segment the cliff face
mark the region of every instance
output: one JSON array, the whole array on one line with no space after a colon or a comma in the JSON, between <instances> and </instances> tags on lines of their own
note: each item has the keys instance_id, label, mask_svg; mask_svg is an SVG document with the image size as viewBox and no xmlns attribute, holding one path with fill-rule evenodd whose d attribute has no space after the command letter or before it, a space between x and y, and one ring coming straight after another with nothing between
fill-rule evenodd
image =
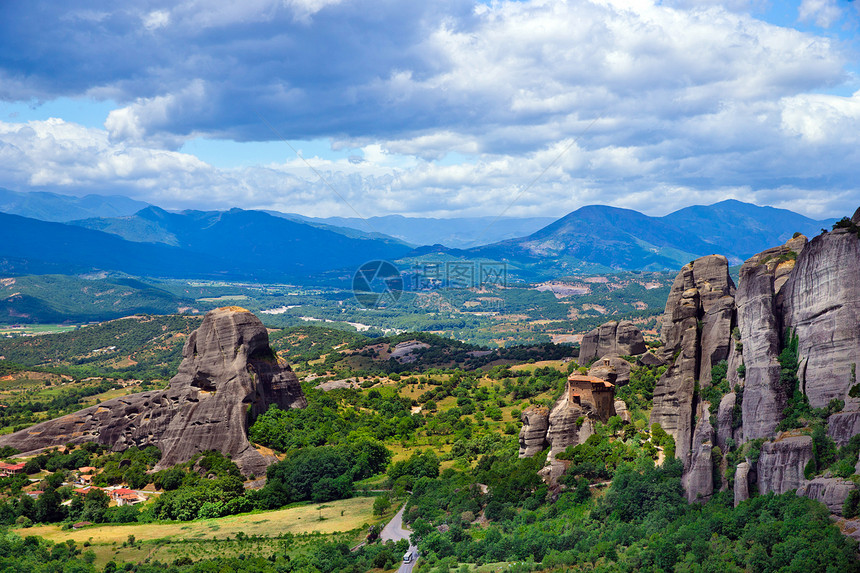
<instances>
[{"instance_id":1,"label":"cliff face","mask_svg":"<svg viewBox=\"0 0 860 573\"><path fill-rule=\"evenodd\" d=\"M805 467L813 455L812 446L812 439L809 435L781 437L776 442L765 442L762 447L760 457L757 464L758 484L761 493L773 492L780 494L800 487L805 481L803 472Z\"/></svg>"},{"instance_id":2,"label":"cliff face","mask_svg":"<svg viewBox=\"0 0 860 573\"><path fill-rule=\"evenodd\" d=\"M269 346L266 328L252 313L236 307L226 307L209 312L198 330L190 335L184 347L182 364L166 390L136 394L114 399L54 420L0 438L0 445L9 445L25 452L62 444L94 441L112 446L116 452L134 446L157 445L163 454L158 469L186 461L200 451L217 450L229 455L245 474L261 474L272 460L263 457L247 441L248 420L265 411L272 403L283 409L307 406L296 376L286 364L281 363Z\"/></svg>"},{"instance_id":3,"label":"cliff face","mask_svg":"<svg viewBox=\"0 0 860 573\"><path fill-rule=\"evenodd\" d=\"M856 378L852 371L860 361L860 241L856 235L844 229L837 229L812 240L799 255L794 269L784 287L784 312L786 319L786 327L794 330L799 340L800 382L813 408L826 406L832 398L845 399Z\"/></svg>"},{"instance_id":4,"label":"cliff face","mask_svg":"<svg viewBox=\"0 0 860 573\"><path fill-rule=\"evenodd\" d=\"M767 250L746 261L740 270L740 287L737 293L738 320L743 346L743 360L746 370L744 383L743 424L745 440L770 436L781 418L787 399L780 386L780 366L778 360L784 323L782 309L778 302L785 284L795 264L793 258L805 248L806 237L800 236L782 246Z\"/></svg>"},{"instance_id":5,"label":"cliff face","mask_svg":"<svg viewBox=\"0 0 860 573\"><path fill-rule=\"evenodd\" d=\"M714 255L698 259L684 266L676 278L670 291L662 321L661 337L664 343L661 349L662 357L672 364L656 384L650 423L657 423L676 440L676 453L689 469L693 432L692 421L694 405L694 392L696 381L705 385L709 384L712 365L728 358L731 345L730 336L734 321L734 284L728 273L728 262L725 257Z\"/></svg>"},{"instance_id":6,"label":"cliff face","mask_svg":"<svg viewBox=\"0 0 860 573\"><path fill-rule=\"evenodd\" d=\"M741 268L737 291L727 277L727 266L717 257L705 257L683 267L674 282L663 317L661 357L671 364L655 388L651 423L657 422L676 439L677 455L685 464L683 482L688 500L705 499L714 491L709 468L713 464L712 447L717 444L724 453L753 439L765 439L756 463L742 463L735 471L735 503L748 498L750 483L755 483L761 493L795 490L835 508L851 488L840 480L821 478L807 482L803 470L812 457L812 441L806 430L775 435L790 397L780 381L779 357L787 331L798 337L798 374L800 388L813 408L825 407L834 399L844 400L846 407L828 419L828 433L841 446L860 432L860 399L849 397L849 391L857 383L856 366L860 359L860 241L854 229L836 229L809 241L801 235L748 259ZM709 386L711 367L726 359L730 392L723 396L712 417L694 395L694 385ZM695 428L691 427L694 411L698 422ZM739 340L731 333L737 324ZM741 417L740 428L736 424L737 411ZM860 223L859 209L853 223Z\"/></svg>"}]
</instances>

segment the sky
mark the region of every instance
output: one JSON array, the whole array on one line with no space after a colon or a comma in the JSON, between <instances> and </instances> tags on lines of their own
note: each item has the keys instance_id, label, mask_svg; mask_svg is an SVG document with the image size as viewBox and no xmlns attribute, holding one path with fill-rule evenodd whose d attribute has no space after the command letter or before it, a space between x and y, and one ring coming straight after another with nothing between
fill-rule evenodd
<instances>
[{"instance_id":1,"label":"sky","mask_svg":"<svg viewBox=\"0 0 860 573\"><path fill-rule=\"evenodd\" d=\"M733 199L794 210L814 218L849 216L860 204L860 55L858 49L859 2L840 0L752 1L536 0L515 2L348 0L145 0L132 3L110 1L6 0L0 4L0 188L73 194L120 194L171 209L271 209L314 216L560 216L588 204L614 205L659 216L690 205Z\"/></svg>"}]
</instances>

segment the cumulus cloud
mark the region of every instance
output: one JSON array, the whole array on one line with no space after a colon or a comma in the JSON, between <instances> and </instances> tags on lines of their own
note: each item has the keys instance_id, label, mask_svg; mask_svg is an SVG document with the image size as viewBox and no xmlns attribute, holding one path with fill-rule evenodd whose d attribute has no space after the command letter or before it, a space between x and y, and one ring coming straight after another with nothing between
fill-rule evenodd
<instances>
[{"instance_id":1,"label":"cumulus cloud","mask_svg":"<svg viewBox=\"0 0 860 573\"><path fill-rule=\"evenodd\" d=\"M106 0L92 2L86 11L64 10L51 0L12 4L0 29L0 53L20 55L0 60L0 99L30 101L83 95L120 102L99 131L63 123L4 124L0 137L0 178L12 184L74 189L126 189L128 193L166 206L249 207L353 215L301 160L229 171L177 151L189 138L204 137L241 141L329 139L333 147L350 151L345 160L306 159L366 215L389 213L493 214L517 197L510 214L555 214L589 203L610 203L659 214L696 202L708 203L728 197L844 213L857 198L856 159L859 95L846 97L821 93L854 80L846 71L852 54L834 39L770 24L750 15L761 2L562 0L481 3L453 0L426 3L391 0L181 0L150 0L120 8ZM803 0L800 17L828 27L839 17L831 0ZM826 198L809 200L829 188Z\"/></svg>"}]
</instances>

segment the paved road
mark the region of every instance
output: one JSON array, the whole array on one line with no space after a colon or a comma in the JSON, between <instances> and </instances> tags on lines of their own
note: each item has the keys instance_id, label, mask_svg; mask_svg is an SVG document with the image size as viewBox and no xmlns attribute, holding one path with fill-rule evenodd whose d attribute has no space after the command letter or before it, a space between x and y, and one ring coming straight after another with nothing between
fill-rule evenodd
<instances>
[{"instance_id":1,"label":"paved road","mask_svg":"<svg viewBox=\"0 0 860 573\"><path fill-rule=\"evenodd\" d=\"M405 508L405 503L388 524L386 524L381 533L380 537L383 542L390 540L395 542L404 539L408 540L411 534L410 530L404 528L402 520L403 513ZM398 569L398 573L411 573L416 560L413 556L412 562L407 563L401 562L400 568ZM411 543L408 550L414 557L417 553L417 548Z\"/></svg>"}]
</instances>

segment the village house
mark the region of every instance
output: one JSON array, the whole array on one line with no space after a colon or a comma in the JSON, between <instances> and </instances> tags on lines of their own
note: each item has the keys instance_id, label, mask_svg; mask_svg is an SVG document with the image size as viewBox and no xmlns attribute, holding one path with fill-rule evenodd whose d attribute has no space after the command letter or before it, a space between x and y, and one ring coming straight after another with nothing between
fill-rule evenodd
<instances>
[{"instance_id":1,"label":"village house","mask_svg":"<svg viewBox=\"0 0 860 573\"><path fill-rule=\"evenodd\" d=\"M21 462L13 464L6 463L4 462L0 462L0 477L7 477L14 474L18 474L22 472L25 466L25 462Z\"/></svg>"},{"instance_id":2,"label":"village house","mask_svg":"<svg viewBox=\"0 0 860 573\"><path fill-rule=\"evenodd\" d=\"M109 492L109 494L113 500L115 500L118 506L132 505L143 501L138 493L132 490L125 488L118 488Z\"/></svg>"}]
</instances>

